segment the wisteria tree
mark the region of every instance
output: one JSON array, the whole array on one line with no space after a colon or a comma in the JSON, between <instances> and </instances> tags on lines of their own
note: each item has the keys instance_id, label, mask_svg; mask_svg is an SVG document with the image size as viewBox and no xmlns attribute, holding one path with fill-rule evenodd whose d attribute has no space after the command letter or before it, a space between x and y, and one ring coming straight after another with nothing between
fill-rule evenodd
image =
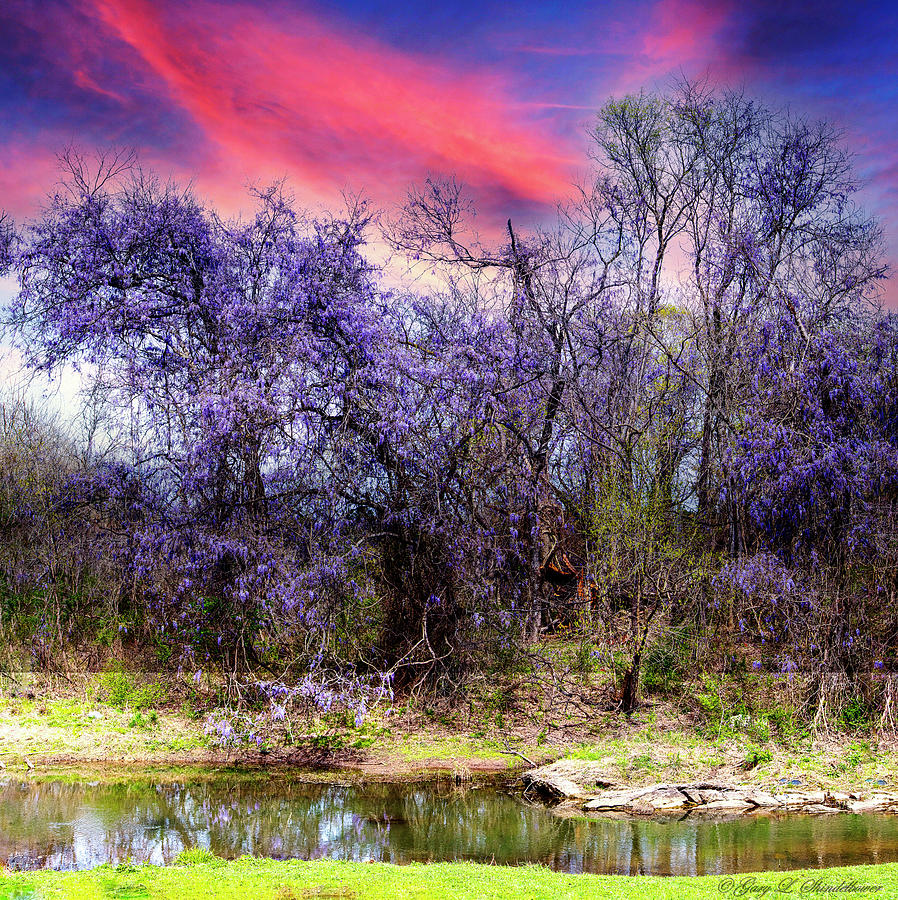
<instances>
[{"instance_id":1,"label":"wisteria tree","mask_svg":"<svg viewBox=\"0 0 898 900\"><path fill-rule=\"evenodd\" d=\"M378 365L384 327L369 269L358 252L364 217L358 208L345 220L302 224L279 187L257 194L257 214L247 222L224 223L201 207L190 194L162 184L117 158L103 159L93 173L79 158L68 156L67 192L55 195L44 219L22 232L13 254L22 285L11 312L31 365L50 370L72 362L100 385L119 415L114 425L127 439L128 457L98 475L104 483L83 486L93 496L118 496L136 483L126 516L127 527L111 529L107 552L120 552L147 593L148 603L162 628L195 637L191 645L204 656L216 648L231 667L258 661L258 651L278 624L301 622L309 639L319 627L326 647L333 594L357 589L344 569L348 502L331 477L342 431L373 447L383 447L391 422L369 402L381 377Z\"/></svg>"},{"instance_id":2,"label":"wisteria tree","mask_svg":"<svg viewBox=\"0 0 898 900\"><path fill-rule=\"evenodd\" d=\"M742 96L687 83L665 93L610 101L591 133L595 170L551 226L527 230L503 220L481 241L462 185L450 178L415 187L383 232L393 249L430 274L419 289L390 289L364 252L371 213L357 200L335 217L307 218L280 184L253 192L251 217L227 222L187 192L142 172L131 157L65 158L65 182L38 219L16 229L0 221L0 264L19 281L6 319L30 367L51 372L76 365L96 407L105 409L103 453L59 471L39 506L14 490L2 511L24 529L33 516L53 519L55 549L77 533L114 571L116 603L194 667L218 664L231 676L263 671L274 702L349 703L360 715L373 690L428 688L454 695L471 674L510 658L538 655L546 637L575 634L614 662L617 708L636 708L646 653L672 628L720 629L729 641L762 642L782 664L837 672L851 684L893 653L894 545L888 537L895 491L898 391L896 326L871 303L884 272L878 227L855 204L851 163L834 130L765 108ZM6 553L4 579L39 582L47 568Z\"/></svg>"},{"instance_id":3,"label":"wisteria tree","mask_svg":"<svg viewBox=\"0 0 898 900\"><path fill-rule=\"evenodd\" d=\"M602 173L597 188L631 240L634 260L628 300L644 311L649 329L664 296L690 311L697 350L703 358L700 386L702 398L701 440L695 484L699 515L709 517L723 486L719 460L731 432L729 426L744 375L736 355L746 330L759 329L765 321L787 315L806 336L847 306L869 301L884 273L879 228L852 202L858 186L838 132L824 123L811 123L765 108L735 91L714 92L705 84L683 82L665 96L641 95L613 101L602 110L594 134L595 157ZM730 521L731 543L739 545L734 522Z\"/></svg>"}]
</instances>

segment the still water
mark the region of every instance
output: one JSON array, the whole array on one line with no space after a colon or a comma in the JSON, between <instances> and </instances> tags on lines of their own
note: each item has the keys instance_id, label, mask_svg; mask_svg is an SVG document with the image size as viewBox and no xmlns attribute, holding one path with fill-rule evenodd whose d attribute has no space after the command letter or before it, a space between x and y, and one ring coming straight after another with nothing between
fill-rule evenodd
<instances>
[{"instance_id":1,"label":"still water","mask_svg":"<svg viewBox=\"0 0 898 900\"><path fill-rule=\"evenodd\" d=\"M307 784L285 776L224 776L187 782L129 780L110 784L0 780L0 863L14 869L46 868L69 870L125 861L167 863L186 848L205 848L222 857L235 858L247 854L285 859L331 858L393 862L467 860L504 864L541 863L559 871L630 874L717 874L897 861L898 857L898 817L869 815L791 816L715 821L688 818L678 821L561 818L542 806L531 806L496 786L457 788L446 784L362 785Z\"/></svg>"}]
</instances>

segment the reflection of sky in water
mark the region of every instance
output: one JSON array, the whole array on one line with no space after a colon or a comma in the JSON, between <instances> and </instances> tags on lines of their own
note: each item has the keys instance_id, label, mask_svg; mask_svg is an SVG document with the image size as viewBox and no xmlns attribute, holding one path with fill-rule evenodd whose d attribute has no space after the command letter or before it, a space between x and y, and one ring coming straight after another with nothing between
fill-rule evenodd
<instances>
[{"instance_id":1,"label":"reflection of sky in water","mask_svg":"<svg viewBox=\"0 0 898 900\"><path fill-rule=\"evenodd\" d=\"M305 785L286 776L261 775L257 778L224 777L187 784L125 783L102 785L0 781L0 862L14 868L82 869L106 862L171 862L183 849L202 848L229 859L246 854L279 858L333 858L395 862L466 859L509 864L539 862L560 871L690 875L898 861L898 817L845 815L825 817L748 818L727 822L688 819L677 821L560 818L541 806L531 806L494 789L452 789L445 785Z\"/></svg>"}]
</instances>

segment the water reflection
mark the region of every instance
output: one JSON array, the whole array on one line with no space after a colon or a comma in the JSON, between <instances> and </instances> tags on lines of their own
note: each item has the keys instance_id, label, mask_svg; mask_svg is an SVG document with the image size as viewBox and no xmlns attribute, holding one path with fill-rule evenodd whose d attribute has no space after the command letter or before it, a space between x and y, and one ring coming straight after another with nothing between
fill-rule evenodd
<instances>
[{"instance_id":1,"label":"water reflection","mask_svg":"<svg viewBox=\"0 0 898 900\"><path fill-rule=\"evenodd\" d=\"M126 782L114 784L30 783L12 780L0 781L0 862L11 868L81 869L107 862L169 862L183 849L201 847L230 859L246 854L279 858L334 858L391 862L454 860L494 861L501 864L539 862L559 871L634 874L715 874L898 861L898 818L883 816L796 816L716 822L688 819L676 822L565 819L492 788L454 789L444 785L371 785L355 786L304 784L282 778L229 776L189 783Z\"/></svg>"}]
</instances>

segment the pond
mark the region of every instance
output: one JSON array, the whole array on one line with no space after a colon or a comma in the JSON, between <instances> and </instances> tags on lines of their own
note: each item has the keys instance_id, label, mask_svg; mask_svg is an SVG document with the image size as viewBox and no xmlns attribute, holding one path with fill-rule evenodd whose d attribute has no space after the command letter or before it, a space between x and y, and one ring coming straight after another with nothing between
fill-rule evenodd
<instances>
[{"instance_id":1,"label":"pond","mask_svg":"<svg viewBox=\"0 0 898 900\"><path fill-rule=\"evenodd\" d=\"M105 862L169 863L184 849L203 848L228 859L247 854L284 859L330 858L392 862L467 860L505 864L540 863L562 872L681 875L718 874L898 861L898 817L878 815L786 816L715 821L688 818L678 821L564 818L543 807L530 805L498 786L455 787L445 783L352 785L303 783L288 775L230 774L191 781L123 781L111 783L0 780L0 863L14 869L50 868L64 870L89 868Z\"/></svg>"}]
</instances>

